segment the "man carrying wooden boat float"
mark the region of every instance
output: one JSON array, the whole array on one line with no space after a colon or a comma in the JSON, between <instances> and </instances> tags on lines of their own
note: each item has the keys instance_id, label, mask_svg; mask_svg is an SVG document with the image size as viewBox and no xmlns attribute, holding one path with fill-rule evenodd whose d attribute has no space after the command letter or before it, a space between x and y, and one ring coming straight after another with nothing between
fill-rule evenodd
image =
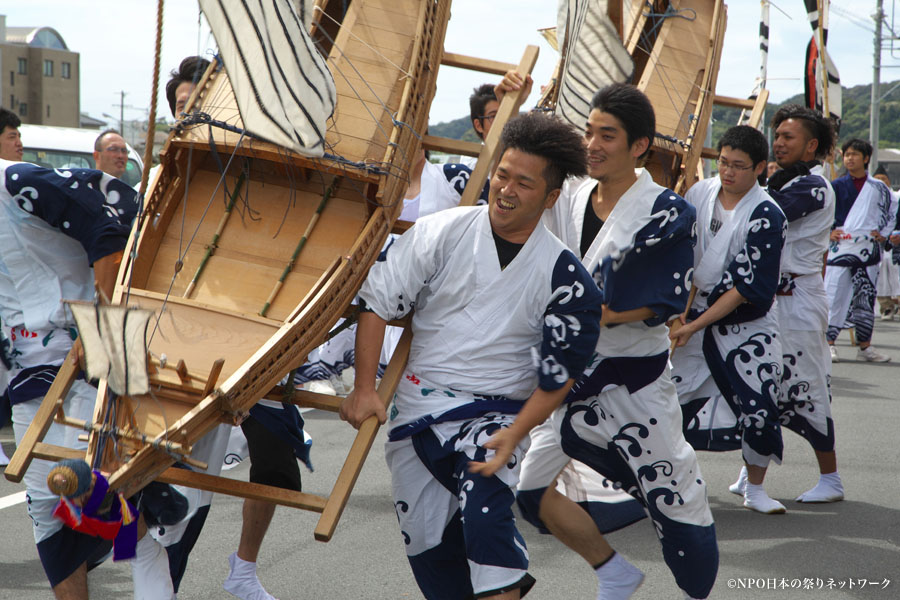
<instances>
[{"instance_id":1,"label":"man carrying wooden boat float","mask_svg":"<svg viewBox=\"0 0 900 600\"><path fill-rule=\"evenodd\" d=\"M372 267L359 295L367 311L361 314L357 334L355 391L342 403L341 416L355 427L374 414L383 423L386 409L373 388L385 323L415 310L412 319L413 338L408 367L391 405L387 460L392 475L393 495L409 561L420 589L427 598L519 598L533 586L523 539L516 529L512 509L521 458L528 444L520 441L561 402L590 357L597 337L600 312L599 292L579 262L541 223L541 216L556 200L565 177L585 174L585 157L580 138L566 125L550 117L534 114L511 119L501 135L499 163L491 182L489 207L455 208L421 219L392 245ZM509 435L488 436L501 430Z\"/></svg>"},{"instance_id":2,"label":"man carrying wooden boat float","mask_svg":"<svg viewBox=\"0 0 900 600\"><path fill-rule=\"evenodd\" d=\"M131 224L138 207L134 190L116 179L93 169L55 170L0 160L0 248L0 316L13 330L9 389L17 444L21 443L54 377L72 348L75 332L73 318L62 303L62 299L92 300L95 286L110 297ZM105 555L104 540L68 529L52 515L60 497L49 490L46 478L55 463L34 458L24 475L28 512L32 519L38 554L56 598L85 600L88 596L86 571L89 561L94 567ZM136 599L172 598L173 593L165 551L155 540L145 534L137 543L132 568ZM67 417L90 420L98 390L82 379L74 382L62 406ZM87 447L77 440L80 430L53 422L43 442L71 448Z\"/></svg>"},{"instance_id":3,"label":"man carrying wooden boat float","mask_svg":"<svg viewBox=\"0 0 900 600\"><path fill-rule=\"evenodd\" d=\"M590 366L546 426L552 431L526 455L522 480L532 489L546 488L537 507L523 513L540 516L541 523L595 568L599 582L598 599L627 599L643 580L643 574L609 546L588 512L554 489L555 478L571 458L581 461L642 502L656 527L666 563L687 597L706 598L713 586L719 566L715 529L696 455L682 434L682 415L668 366L669 344L665 322L684 310L687 301L693 257L695 210L674 192L654 183L645 169L634 170L648 151L655 132L655 112L646 95L628 84L612 84L594 95L585 127L589 178L566 183L559 201L545 217L545 223L568 247L579 254L601 289L603 306L600 336ZM509 72L497 92L516 90L527 82L517 73ZM633 515L622 513L620 527L634 521Z\"/></svg>"}]
</instances>

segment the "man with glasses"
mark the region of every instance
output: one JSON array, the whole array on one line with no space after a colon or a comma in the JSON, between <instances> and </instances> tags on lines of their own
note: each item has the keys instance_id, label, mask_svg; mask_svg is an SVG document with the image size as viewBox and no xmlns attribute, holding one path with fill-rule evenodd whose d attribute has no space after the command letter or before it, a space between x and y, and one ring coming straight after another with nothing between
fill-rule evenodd
<instances>
[{"instance_id":1,"label":"man with glasses","mask_svg":"<svg viewBox=\"0 0 900 600\"><path fill-rule=\"evenodd\" d=\"M693 285L697 291L687 317L671 328L670 337L678 348L671 358L683 416L685 436L695 449L718 451L741 449L748 479L744 489L744 507L765 514L785 513L785 506L768 496L762 486L769 462L781 463L783 447L778 411L782 350L777 315L771 310L779 283L781 253L785 238L786 222L783 212L756 182L765 170L769 144L759 131L747 125L730 128L718 142L718 176L694 184L685 197L697 209L697 244L694 249Z\"/></svg>"},{"instance_id":2,"label":"man with glasses","mask_svg":"<svg viewBox=\"0 0 900 600\"><path fill-rule=\"evenodd\" d=\"M116 178L121 178L124 174L126 170L128 157L128 149L125 141L118 133L113 130L105 130L95 140L93 156L96 164L96 168Z\"/></svg>"}]
</instances>

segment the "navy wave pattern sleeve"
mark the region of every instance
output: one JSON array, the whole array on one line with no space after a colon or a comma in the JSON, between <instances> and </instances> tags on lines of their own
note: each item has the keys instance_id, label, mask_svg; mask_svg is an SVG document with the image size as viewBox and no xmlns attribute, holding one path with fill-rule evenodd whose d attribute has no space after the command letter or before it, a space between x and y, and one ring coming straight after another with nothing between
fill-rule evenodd
<instances>
[{"instance_id":1,"label":"navy wave pattern sleeve","mask_svg":"<svg viewBox=\"0 0 900 600\"><path fill-rule=\"evenodd\" d=\"M772 307L780 276L780 261L786 233L787 222L783 214L768 202L762 202L752 213L749 222L749 229L743 249L735 257L728 266L719 283L715 286L710 294L708 302L711 306L727 291L734 288L762 315Z\"/></svg>"},{"instance_id":2,"label":"navy wave pattern sleeve","mask_svg":"<svg viewBox=\"0 0 900 600\"><path fill-rule=\"evenodd\" d=\"M541 349L541 361L539 371L539 387L547 392L561 388L571 378L577 379L585 369L595 349L600 330L599 325L601 314L601 295L588 273L574 254L567 250L561 253L554 267L551 282L553 293L544 315Z\"/></svg>"},{"instance_id":3,"label":"navy wave pattern sleeve","mask_svg":"<svg viewBox=\"0 0 900 600\"><path fill-rule=\"evenodd\" d=\"M645 307L651 308L656 316L643 322L648 326L655 326L663 323L684 311L689 294L694 256L696 209L672 191L666 189L656 200L653 207L653 220L637 233L633 247L616 260L608 258L600 262L593 274L595 280L603 295L604 304L614 311L619 312Z\"/></svg>"},{"instance_id":4,"label":"navy wave pattern sleeve","mask_svg":"<svg viewBox=\"0 0 900 600\"><path fill-rule=\"evenodd\" d=\"M48 169L28 163L18 163L7 168L5 183L7 189L20 209L41 219L81 243L87 253L90 265L99 259L124 249L134 219L138 210L137 194L134 189L119 180L92 169Z\"/></svg>"},{"instance_id":5,"label":"navy wave pattern sleeve","mask_svg":"<svg viewBox=\"0 0 900 600\"><path fill-rule=\"evenodd\" d=\"M446 179L453 187L461 197L473 171L466 165L459 163L447 163L443 165L443 172ZM489 191L489 180L485 182L476 205L487 204Z\"/></svg>"},{"instance_id":6,"label":"navy wave pattern sleeve","mask_svg":"<svg viewBox=\"0 0 900 600\"><path fill-rule=\"evenodd\" d=\"M788 187L776 190L771 187L767 188L767 192L775 201L782 210L789 223L806 216L815 211L824 209L826 199L827 189L825 179L818 175L806 175L798 179Z\"/></svg>"}]
</instances>

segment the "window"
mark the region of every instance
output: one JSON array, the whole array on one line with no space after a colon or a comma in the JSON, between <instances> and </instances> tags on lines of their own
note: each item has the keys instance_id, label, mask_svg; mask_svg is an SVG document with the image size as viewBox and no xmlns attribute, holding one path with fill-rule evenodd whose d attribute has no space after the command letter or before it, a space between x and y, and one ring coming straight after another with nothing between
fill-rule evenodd
<instances>
[{"instance_id":1,"label":"window","mask_svg":"<svg viewBox=\"0 0 900 600\"><path fill-rule=\"evenodd\" d=\"M61 77L64 79L71 79L71 63L67 62L61 62Z\"/></svg>"},{"instance_id":2,"label":"window","mask_svg":"<svg viewBox=\"0 0 900 600\"><path fill-rule=\"evenodd\" d=\"M49 118L50 116L51 108L50 110L50 105L47 105L46 108L46 117Z\"/></svg>"},{"instance_id":3,"label":"window","mask_svg":"<svg viewBox=\"0 0 900 600\"><path fill-rule=\"evenodd\" d=\"M14 86L15 74L15 72L14 71L10 71L10 86Z\"/></svg>"},{"instance_id":4,"label":"window","mask_svg":"<svg viewBox=\"0 0 900 600\"><path fill-rule=\"evenodd\" d=\"M19 112L20 116L27 116L27 104L23 102L19 102Z\"/></svg>"},{"instance_id":5,"label":"window","mask_svg":"<svg viewBox=\"0 0 900 600\"><path fill-rule=\"evenodd\" d=\"M18 58L18 73L23 75L27 74L27 59L25 58L20 58L22 57Z\"/></svg>"},{"instance_id":6,"label":"window","mask_svg":"<svg viewBox=\"0 0 900 600\"><path fill-rule=\"evenodd\" d=\"M43 75L47 77L53 77L53 61L45 59L43 63Z\"/></svg>"},{"instance_id":7,"label":"window","mask_svg":"<svg viewBox=\"0 0 900 600\"><path fill-rule=\"evenodd\" d=\"M15 97L12 93L10 96L10 102L9 106L11 110L14 110L15 108Z\"/></svg>"}]
</instances>

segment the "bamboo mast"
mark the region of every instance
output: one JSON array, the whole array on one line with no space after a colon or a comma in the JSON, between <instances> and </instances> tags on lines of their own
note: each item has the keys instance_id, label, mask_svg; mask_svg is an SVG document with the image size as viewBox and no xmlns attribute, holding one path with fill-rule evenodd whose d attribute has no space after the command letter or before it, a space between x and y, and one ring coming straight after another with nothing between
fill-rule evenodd
<instances>
[{"instance_id":1,"label":"bamboo mast","mask_svg":"<svg viewBox=\"0 0 900 600\"><path fill-rule=\"evenodd\" d=\"M292 270L301 252L319 219L328 201L339 185L341 178L342 177L338 176L333 179L331 184L325 192L304 233L297 245L289 261L275 285L259 314L261 316L265 317L269 310L272 303L282 287L285 280Z\"/></svg>"},{"instance_id":2,"label":"bamboo mast","mask_svg":"<svg viewBox=\"0 0 900 600\"><path fill-rule=\"evenodd\" d=\"M210 257L218 246L218 242L228 221L237 198L243 185L245 178L245 173L241 172L235 184L235 187L211 241L207 246L205 254L197 268L182 297L189 298Z\"/></svg>"}]
</instances>

